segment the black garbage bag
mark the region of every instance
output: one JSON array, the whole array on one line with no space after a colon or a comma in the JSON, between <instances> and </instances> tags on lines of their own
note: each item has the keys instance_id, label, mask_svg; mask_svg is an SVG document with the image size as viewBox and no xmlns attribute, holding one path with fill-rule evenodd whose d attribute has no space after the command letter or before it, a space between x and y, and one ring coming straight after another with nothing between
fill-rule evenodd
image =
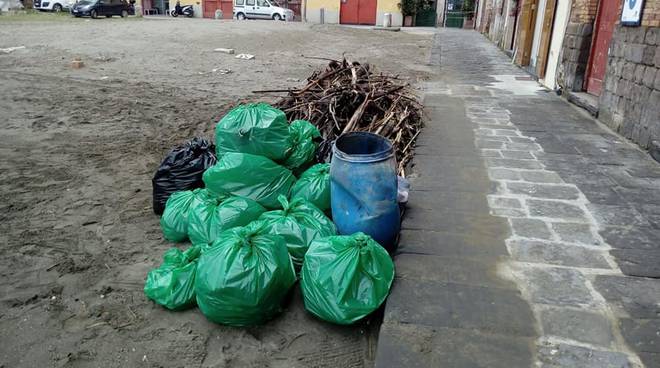
<instances>
[{"instance_id":1,"label":"black garbage bag","mask_svg":"<svg viewBox=\"0 0 660 368\"><path fill-rule=\"evenodd\" d=\"M206 139L196 137L182 145L175 147L169 152L161 163L152 180L153 192L153 209L155 213L159 215L163 213L167 200L172 193L179 191L191 190L197 188L203 187L202 175L206 169L214 165L217 161L214 150L215 146Z\"/></svg>"}]
</instances>

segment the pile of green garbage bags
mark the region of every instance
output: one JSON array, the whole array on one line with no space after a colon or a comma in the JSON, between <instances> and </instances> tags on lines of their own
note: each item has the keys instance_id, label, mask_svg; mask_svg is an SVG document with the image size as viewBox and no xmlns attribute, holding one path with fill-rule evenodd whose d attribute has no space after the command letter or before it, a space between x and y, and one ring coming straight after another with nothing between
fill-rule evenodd
<instances>
[{"instance_id":1,"label":"pile of green garbage bags","mask_svg":"<svg viewBox=\"0 0 660 368\"><path fill-rule=\"evenodd\" d=\"M233 326L246 326L264 323L280 312L285 299L300 275L306 309L321 319L338 324L354 323L377 309L387 297L394 275L393 263L385 250L368 236L360 233L349 236L338 236L334 223L326 214L330 213L330 186L329 163L313 164L320 132L310 123L299 119L289 124L283 112L265 103L238 105L216 124L216 146L217 162L203 173L204 188L175 192L167 200L160 224L165 239L178 243L189 241L191 245L184 252L175 247L167 251L160 266L149 272L144 289L146 296L167 309L180 310L196 306L210 321Z\"/></svg>"}]
</instances>

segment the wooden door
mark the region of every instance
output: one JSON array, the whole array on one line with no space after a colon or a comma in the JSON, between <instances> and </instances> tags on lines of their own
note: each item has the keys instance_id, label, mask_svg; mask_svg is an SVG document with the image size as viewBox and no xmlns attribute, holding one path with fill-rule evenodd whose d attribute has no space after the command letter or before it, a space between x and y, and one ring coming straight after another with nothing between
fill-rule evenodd
<instances>
[{"instance_id":1,"label":"wooden door","mask_svg":"<svg viewBox=\"0 0 660 368\"><path fill-rule=\"evenodd\" d=\"M365 25L375 25L376 23L377 0L359 0L358 5L358 23Z\"/></svg>"},{"instance_id":2,"label":"wooden door","mask_svg":"<svg viewBox=\"0 0 660 368\"><path fill-rule=\"evenodd\" d=\"M599 96L601 92L603 79L605 75L610 41L612 37L615 25L619 15L619 1L600 0L599 3L597 16L595 26L595 34L592 43L591 51L587 70L586 89L588 93Z\"/></svg>"},{"instance_id":3,"label":"wooden door","mask_svg":"<svg viewBox=\"0 0 660 368\"><path fill-rule=\"evenodd\" d=\"M233 0L225 1L227 0L222 0L220 3L220 9L222 10L223 14L223 19L232 19L233 17Z\"/></svg>"},{"instance_id":4,"label":"wooden door","mask_svg":"<svg viewBox=\"0 0 660 368\"><path fill-rule=\"evenodd\" d=\"M555 10L556 12L556 0L547 0L545 10L544 8L544 13L541 38L539 48L539 53L537 59L536 72L539 79L543 79L545 75L548 58L548 55L550 47L550 42L553 29Z\"/></svg>"},{"instance_id":5,"label":"wooden door","mask_svg":"<svg viewBox=\"0 0 660 368\"><path fill-rule=\"evenodd\" d=\"M359 0L341 0L340 9L340 24L358 24L358 4Z\"/></svg>"},{"instance_id":6,"label":"wooden door","mask_svg":"<svg viewBox=\"0 0 660 368\"><path fill-rule=\"evenodd\" d=\"M533 42L534 31L536 20L536 14L537 0L519 0L523 2L521 7L520 20L520 36L518 39L518 48L516 52L516 63L522 66L530 65L531 53Z\"/></svg>"},{"instance_id":7,"label":"wooden door","mask_svg":"<svg viewBox=\"0 0 660 368\"><path fill-rule=\"evenodd\" d=\"M223 19L232 19L233 15L233 0L225 1L227 0L203 0L203 18L214 18L216 10L220 9L223 13Z\"/></svg>"},{"instance_id":8,"label":"wooden door","mask_svg":"<svg viewBox=\"0 0 660 368\"><path fill-rule=\"evenodd\" d=\"M219 1L213 0L204 0L203 3L203 17L206 18L214 18L215 16L215 10L220 9L220 5Z\"/></svg>"},{"instance_id":9,"label":"wooden door","mask_svg":"<svg viewBox=\"0 0 660 368\"><path fill-rule=\"evenodd\" d=\"M341 0L340 11L340 24L351 24L374 25L376 24L376 10L377 0Z\"/></svg>"}]
</instances>

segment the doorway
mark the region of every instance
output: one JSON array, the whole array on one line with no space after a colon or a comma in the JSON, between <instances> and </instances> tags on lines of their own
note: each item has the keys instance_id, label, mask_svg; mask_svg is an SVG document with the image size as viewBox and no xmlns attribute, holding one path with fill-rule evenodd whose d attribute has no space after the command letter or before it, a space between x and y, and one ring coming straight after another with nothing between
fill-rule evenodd
<instances>
[{"instance_id":1,"label":"doorway","mask_svg":"<svg viewBox=\"0 0 660 368\"><path fill-rule=\"evenodd\" d=\"M516 56L515 61L518 65L525 66L529 65L531 57L532 47L534 35L534 29L536 24L537 0L519 0L522 1L519 24L520 30L518 40L518 46L515 52Z\"/></svg>"},{"instance_id":2,"label":"doorway","mask_svg":"<svg viewBox=\"0 0 660 368\"><path fill-rule=\"evenodd\" d=\"M551 40L548 54L546 70L542 82L545 86L553 90L557 87L556 78L557 74L557 70L559 63L559 59L566 29L570 15L571 5L571 0L557 0L554 23L552 30Z\"/></svg>"},{"instance_id":3,"label":"doorway","mask_svg":"<svg viewBox=\"0 0 660 368\"><path fill-rule=\"evenodd\" d=\"M539 10L544 12L541 27L541 36L539 46L539 50L536 59L536 76L540 79L544 78L546 70L551 38L553 31L554 20L557 2L554 0L546 0L545 8Z\"/></svg>"},{"instance_id":4,"label":"doorway","mask_svg":"<svg viewBox=\"0 0 660 368\"><path fill-rule=\"evenodd\" d=\"M368 25L375 25L376 23L377 0L341 0L340 11L340 23L343 24Z\"/></svg>"},{"instance_id":5,"label":"doorway","mask_svg":"<svg viewBox=\"0 0 660 368\"><path fill-rule=\"evenodd\" d=\"M534 28L532 46L530 55L529 72L532 74L536 75L536 70L535 70L538 59L542 35L543 31L544 11L546 4L546 0L538 0L536 7L536 12L534 24Z\"/></svg>"},{"instance_id":6,"label":"doorway","mask_svg":"<svg viewBox=\"0 0 660 368\"><path fill-rule=\"evenodd\" d=\"M586 89L588 93L597 96L601 94L603 81L606 69L609 45L619 14L619 2L613 1L601 0L599 2L596 20L594 28L595 34L592 42L591 51L587 68Z\"/></svg>"},{"instance_id":7,"label":"doorway","mask_svg":"<svg viewBox=\"0 0 660 368\"><path fill-rule=\"evenodd\" d=\"M415 17L415 26L420 26L435 27L436 25L437 14L436 10L437 6L437 1L431 0L429 3L429 7L427 10L423 10L417 13Z\"/></svg>"},{"instance_id":8,"label":"doorway","mask_svg":"<svg viewBox=\"0 0 660 368\"><path fill-rule=\"evenodd\" d=\"M446 5L445 27L459 28L463 28L464 18L464 14L462 10L463 0L447 0Z\"/></svg>"},{"instance_id":9,"label":"doorway","mask_svg":"<svg viewBox=\"0 0 660 368\"><path fill-rule=\"evenodd\" d=\"M227 1L225 0L203 0L203 18L215 18L215 13L218 9L222 10L223 15L223 19L233 19L233 4L232 0Z\"/></svg>"}]
</instances>

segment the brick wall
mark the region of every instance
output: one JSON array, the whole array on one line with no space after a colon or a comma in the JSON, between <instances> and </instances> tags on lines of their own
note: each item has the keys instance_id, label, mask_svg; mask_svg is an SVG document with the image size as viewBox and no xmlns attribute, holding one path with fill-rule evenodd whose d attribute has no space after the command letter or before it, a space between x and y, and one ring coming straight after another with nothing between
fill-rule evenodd
<instances>
[{"instance_id":1,"label":"brick wall","mask_svg":"<svg viewBox=\"0 0 660 368\"><path fill-rule=\"evenodd\" d=\"M571 12L570 22L577 23L593 23L597 12L598 0L573 0ZM608 1L619 1L617 0L605 0Z\"/></svg>"},{"instance_id":2,"label":"brick wall","mask_svg":"<svg viewBox=\"0 0 660 368\"><path fill-rule=\"evenodd\" d=\"M643 11L642 16L642 26L653 27L660 27L660 0L646 0Z\"/></svg>"},{"instance_id":3,"label":"brick wall","mask_svg":"<svg viewBox=\"0 0 660 368\"><path fill-rule=\"evenodd\" d=\"M617 26L610 45L610 50L604 83L604 89L599 102L599 118L613 129L646 149L651 140L660 140L660 27L627 27Z\"/></svg>"}]
</instances>

